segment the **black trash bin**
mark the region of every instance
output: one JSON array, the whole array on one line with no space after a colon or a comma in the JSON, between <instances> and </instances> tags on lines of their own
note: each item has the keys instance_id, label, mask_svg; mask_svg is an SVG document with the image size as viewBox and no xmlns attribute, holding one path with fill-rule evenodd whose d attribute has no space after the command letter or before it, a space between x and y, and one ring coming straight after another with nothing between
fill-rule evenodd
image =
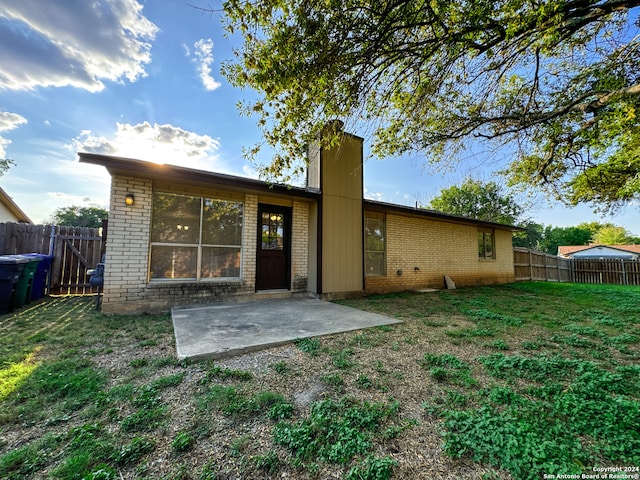
<instances>
[{"instance_id":1,"label":"black trash bin","mask_svg":"<svg viewBox=\"0 0 640 480\"><path fill-rule=\"evenodd\" d=\"M49 255L34 253L22 255L28 257L35 257L41 259L36 269L33 279L31 293L31 300L36 300L44 297L49 273L51 267L52 261L54 257Z\"/></svg>"},{"instance_id":2,"label":"black trash bin","mask_svg":"<svg viewBox=\"0 0 640 480\"><path fill-rule=\"evenodd\" d=\"M16 292L19 281L25 265L30 262L28 259L15 256L0 256L0 314L8 313L13 311L16 296Z\"/></svg>"}]
</instances>

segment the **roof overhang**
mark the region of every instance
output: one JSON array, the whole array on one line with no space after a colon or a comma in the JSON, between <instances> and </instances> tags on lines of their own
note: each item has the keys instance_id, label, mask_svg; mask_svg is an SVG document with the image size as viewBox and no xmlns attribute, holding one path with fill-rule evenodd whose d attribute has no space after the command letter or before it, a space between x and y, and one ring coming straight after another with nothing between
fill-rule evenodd
<instances>
[{"instance_id":1,"label":"roof overhang","mask_svg":"<svg viewBox=\"0 0 640 480\"><path fill-rule=\"evenodd\" d=\"M393 213L421 218L427 218L432 220L458 224L471 225L483 228L488 228L516 232L525 231L524 228L499 223L483 221L470 218L442 213L437 211L394 204L370 200L364 200L364 209L384 213Z\"/></svg>"},{"instance_id":2,"label":"roof overhang","mask_svg":"<svg viewBox=\"0 0 640 480\"><path fill-rule=\"evenodd\" d=\"M318 192L310 189L280 184L276 184L249 178L165 164L159 164L151 162L121 157L90 153L77 153L81 163L95 164L105 167L111 176L118 175L125 175L161 181L168 181L205 187L222 187L234 191L277 194L312 199L316 199L320 196Z\"/></svg>"},{"instance_id":3,"label":"roof overhang","mask_svg":"<svg viewBox=\"0 0 640 480\"><path fill-rule=\"evenodd\" d=\"M16 219L17 222L32 224L32 220L28 216L13 200L0 186L0 203L2 203Z\"/></svg>"},{"instance_id":4,"label":"roof overhang","mask_svg":"<svg viewBox=\"0 0 640 480\"><path fill-rule=\"evenodd\" d=\"M78 153L80 162L104 166L111 175L126 175L160 181L171 181L175 183L194 185L205 187L223 187L232 191L253 192L265 194L274 194L318 200L321 195L317 190L280 184L276 184L254 179L165 164L161 164L129 158L91 153ZM429 210L370 200L364 200L364 206L366 210L398 214L447 222L515 232L524 231L523 228L497 223L478 220Z\"/></svg>"}]
</instances>

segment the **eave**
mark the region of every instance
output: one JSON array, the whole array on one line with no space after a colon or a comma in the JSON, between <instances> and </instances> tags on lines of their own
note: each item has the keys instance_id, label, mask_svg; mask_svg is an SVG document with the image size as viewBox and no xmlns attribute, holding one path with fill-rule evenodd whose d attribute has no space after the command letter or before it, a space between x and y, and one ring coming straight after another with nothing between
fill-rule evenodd
<instances>
[{"instance_id":1,"label":"eave","mask_svg":"<svg viewBox=\"0 0 640 480\"><path fill-rule=\"evenodd\" d=\"M32 224L33 222L28 216L13 200L0 186L0 201L9 211L16 219L17 222L21 223L25 223Z\"/></svg>"},{"instance_id":2,"label":"eave","mask_svg":"<svg viewBox=\"0 0 640 480\"><path fill-rule=\"evenodd\" d=\"M275 184L255 179L165 164L159 164L135 159L91 153L77 153L81 163L104 166L111 175L129 175L154 180L209 187L213 186L226 188L232 191L245 191L267 194L274 194L311 199L319 198L319 193L310 189L280 184Z\"/></svg>"},{"instance_id":3,"label":"eave","mask_svg":"<svg viewBox=\"0 0 640 480\"><path fill-rule=\"evenodd\" d=\"M432 220L458 224L471 225L486 228L516 232L525 231L525 229L510 225L492 222L483 221L461 216L447 214L431 210L406 206L371 200L364 200L364 209L384 213L394 213L407 216L432 219Z\"/></svg>"}]
</instances>

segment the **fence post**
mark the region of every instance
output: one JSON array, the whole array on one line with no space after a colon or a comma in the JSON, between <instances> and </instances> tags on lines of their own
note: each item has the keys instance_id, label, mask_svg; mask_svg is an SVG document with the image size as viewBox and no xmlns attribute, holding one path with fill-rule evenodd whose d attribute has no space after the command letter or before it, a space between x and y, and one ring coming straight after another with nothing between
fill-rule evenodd
<instances>
[{"instance_id":1,"label":"fence post","mask_svg":"<svg viewBox=\"0 0 640 480\"><path fill-rule=\"evenodd\" d=\"M622 271L622 275L623 285L627 285L628 283L625 266L625 261L622 257L620 260L621 261Z\"/></svg>"},{"instance_id":2,"label":"fence post","mask_svg":"<svg viewBox=\"0 0 640 480\"><path fill-rule=\"evenodd\" d=\"M545 277L545 281L549 281L549 271L548 254L546 254L544 255Z\"/></svg>"},{"instance_id":3,"label":"fence post","mask_svg":"<svg viewBox=\"0 0 640 480\"><path fill-rule=\"evenodd\" d=\"M575 266L575 259L571 258L570 260L569 258L570 274L570 279L571 283L576 283Z\"/></svg>"},{"instance_id":4,"label":"fence post","mask_svg":"<svg viewBox=\"0 0 640 480\"><path fill-rule=\"evenodd\" d=\"M56 226L51 224L50 228L49 249L49 250L48 254L51 256L55 255L54 254L55 232Z\"/></svg>"},{"instance_id":5,"label":"fence post","mask_svg":"<svg viewBox=\"0 0 640 480\"><path fill-rule=\"evenodd\" d=\"M530 281L534 281L533 272L533 259L532 252L529 248L529 258L530 276Z\"/></svg>"}]
</instances>

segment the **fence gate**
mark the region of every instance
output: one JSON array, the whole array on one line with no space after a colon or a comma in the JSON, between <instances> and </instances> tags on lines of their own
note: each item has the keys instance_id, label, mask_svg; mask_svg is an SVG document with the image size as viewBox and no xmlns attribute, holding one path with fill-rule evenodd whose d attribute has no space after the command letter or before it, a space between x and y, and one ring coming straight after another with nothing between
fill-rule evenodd
<instances>
[{"instance_id":1,"label":"fence gate","mask_svg":"<svg viewBox=\"0 0 640 480\"><path fill-rule=\"evenodd\" d=\"M100 229L84 227L57 227L53 244L53 253L54 259L52 264L51 279L51 294L82 294L95 293L97 290L89 284L89 278L87 274L87 270L96 268L97 263L101 262L103 251L103 237Z\"/></svg>"},{"instance_id":2,"label":"fence gate","mask_svg":"<svg viewBox=\"0 0 640 480\"><path fill-rule=\"evenodd\" d=\"M101 261L105 246L107 225L105 220L102 228L20 224L11 222L0 223L0 255L10 255L26 253L38 253L54 256L51 266L49 284L49 293L56 294L86 294L98 292L96 288L90 286L87 270L92 269Z\"/></svg>"}]
</instances>

